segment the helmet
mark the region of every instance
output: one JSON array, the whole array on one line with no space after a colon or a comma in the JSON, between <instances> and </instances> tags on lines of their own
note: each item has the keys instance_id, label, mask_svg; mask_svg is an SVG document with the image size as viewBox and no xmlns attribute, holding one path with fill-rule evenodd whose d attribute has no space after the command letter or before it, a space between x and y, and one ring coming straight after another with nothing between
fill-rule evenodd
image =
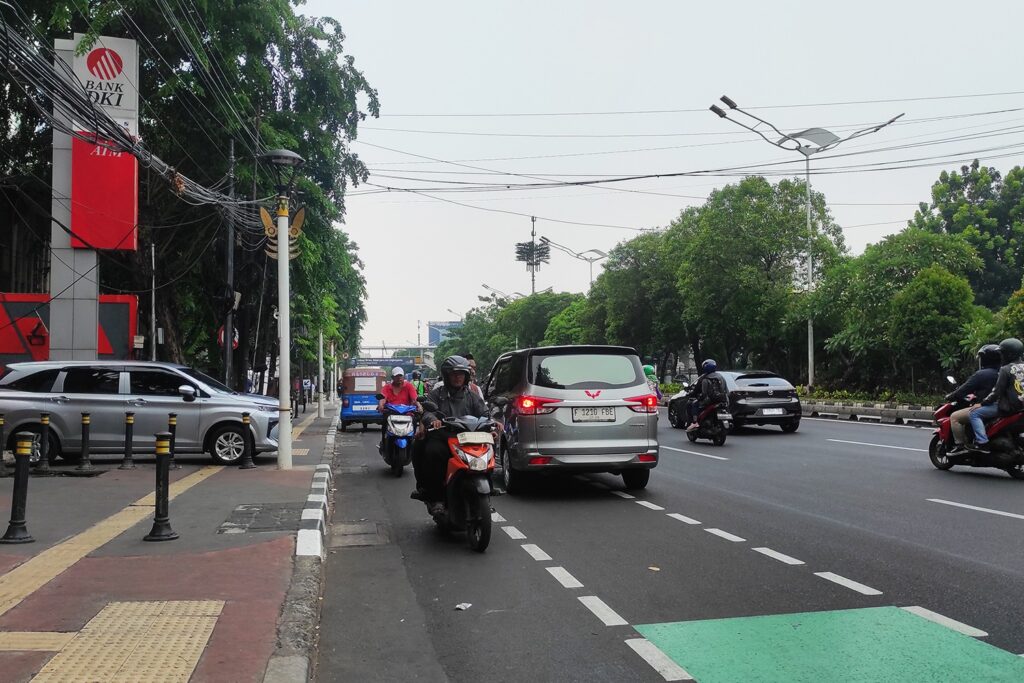
<instances>
[{"instance_id":1,"label":"helmet","mask_svg":"<svg viewBox=\"0 0 1024 683\"><path fill-rule=\"evenodd\" d=\"M999 343L999 348L1003 364L1008 364L1020 360L1024 352L1024 344L1018 338L1007 338Z\"/></svg>"},{"instance_id":2,"label":"helmet","mask_svg":"<svg viewBox=\"0 0 1024 683\"><path fill-rule=\"evenodd\" d=\"M413 371L411 375L414 380L416 380L420 379L421 375L422 374L418 371Z\"/></svg>"},{"instance_id":3,"label":"helmet","mask_svg":"<svg viewBox=\"0 0 1024 683\"><path fill-rule=\"evenodd\" d=\"M450 385L449 376L454 372L464 372L466 376L466 382L470 382L470 367L465 357L454 355L445 359L441 365L440 371L446 387Z\"/></svg>"},{"instance_id":4,"label":"helmet","mask_svg":"<svg viewBox=\"0 0 1024 683\"><path fill-rule=\"evenodd\" d=\"M702 374L706 374L714 372L717 370L717 363L712 359L707 359L702 362L701 368Z\"/></svg>"},{"instance_id":5,"label":"helmet","mask_svg":"<svg viewBox=\"0 0 1024 683\"><path fill-rule=\"evenodd\" d=\"M401 366L397 366L393 368L391 373L392 377L399 376L404 376L404 370Z\"/></svg>"},{"instance_id":6,"label":"helmet","mask_svg":"<svg viewBox=\"0 0 1024 683\"><path fill-rule=\"evenodd\" d=\"M977 355L979 362L979 367L984 368L999 368L1001 364L1001 357L1000 346L993 344L988 344L983 346L978 350Z\"/></svg>"},{"instance_id":7,"label":"helmet","mask_svg":"<svg viewBox=\"0 0 1024 683\"><path fill-rule=\"evenodd\" d=\"M645 375L650 376L654 376L656 373L655 369L653 365L648 364L643 366L643 371Z\"/></svg>"}]
</instances>

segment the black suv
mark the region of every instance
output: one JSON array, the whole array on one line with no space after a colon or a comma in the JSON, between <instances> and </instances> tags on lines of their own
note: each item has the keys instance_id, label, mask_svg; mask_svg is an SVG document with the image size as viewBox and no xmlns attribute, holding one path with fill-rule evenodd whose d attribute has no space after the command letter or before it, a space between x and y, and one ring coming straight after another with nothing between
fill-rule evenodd
<instances>
[{"instance_id":1,"label":"black suv","mask_svg":"<svg viewBox=\"0 0 1024 683\"><path fill-rule=\"evenodd\" d=\"M801 415L801 405L795 387L785 379L770 371L747 370L743 371L718 371L725 381L728 394L728 410L733 417L733 428L739 428L746 425L779 425L785 433L795 432L799 426ZM684 390L673 396L670 400L668 409L670 422L675 426L685 427L683 404Z\"/></svg>"}]
</instances>

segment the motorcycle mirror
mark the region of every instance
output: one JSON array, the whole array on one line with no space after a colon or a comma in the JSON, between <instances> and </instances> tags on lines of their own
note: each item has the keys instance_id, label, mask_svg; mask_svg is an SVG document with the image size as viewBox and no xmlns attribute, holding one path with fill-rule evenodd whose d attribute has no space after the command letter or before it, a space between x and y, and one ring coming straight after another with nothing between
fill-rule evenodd
<instances>
[{"instance_id":1,"label":"motorcycle mirror","mask_svg":"<svg viewBox=\"0 0 1024 683\"><path fill-rule=\"evenodd\" d=\"M947 375L946 379L950 384L954 385L958 384L957 383L955 379L952 375Z\"/></svg>"}]
</instances>

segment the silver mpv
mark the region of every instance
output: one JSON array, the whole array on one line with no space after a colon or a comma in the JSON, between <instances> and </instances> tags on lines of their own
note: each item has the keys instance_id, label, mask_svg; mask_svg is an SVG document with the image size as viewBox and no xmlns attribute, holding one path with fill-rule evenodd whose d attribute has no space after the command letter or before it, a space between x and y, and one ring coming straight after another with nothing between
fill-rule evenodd
<instances>
[{"instance_id":1,"label":"silver mpv","mask_svg":"<svg viewBox=\"0 0 1024 683\"><path fill-rule=\"evenodd\" d=\"M209 451L214 460L222 464L236 463L243 454L242 412L249 412L256 452L277 450L278 405L275 400L264 396L238 394L216 380L186 366L167 363L136 361L43 361L12 363L6 367L0 381L0 412L5 416L8 449L18 431L40 431L40 411L49 412L51 426L50 455L73 463L81 458L81 413L90 412L90 452L111 453L123 451L126 411L134 411L133 449L135 453L153 453L155 433L168 430L168 413L176 412L175 452L181 454Z\"/></svg>"},{"instance_id":2,"label":"silver mpv","mask_svg":"<svg viewBox=\"0 0 1024 683\"><path fill-rule=\"evenodd\" d=\"M497 359L485 383L484 390L488 405L504 412L505 427L499 450L505 489L510 494L520 491L529 475L540 472L609 472L622 475L626 488L641 489L647 485L651 469L658 464L659 448L657 434L658 404L646 381L637 352L630 347L579 345L535 348L508 352Z\"/></svg>"}]
</instances>

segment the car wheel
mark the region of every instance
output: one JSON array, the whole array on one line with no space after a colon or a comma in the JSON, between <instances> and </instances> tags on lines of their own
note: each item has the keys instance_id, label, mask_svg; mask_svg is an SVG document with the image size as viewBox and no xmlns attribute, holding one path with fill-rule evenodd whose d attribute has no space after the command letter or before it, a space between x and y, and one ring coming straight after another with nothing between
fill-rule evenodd
<instances>
[{"instance_id":1,"label":"car wheel","mask_svg":"<svg viewBox=\"0 0 1024 683\"><path fill-rule=\"evenodd\" d=\"M345 432L347 431L347 422L341 421L339 427L340 425L340 431Z\"/></svg>"},{"instance_id":2,"label":"car wheel","mask_svg":"<svg viewBox=\"0 0 1024 683\"><path fill-rule=\"evenodd\" d=\"M679 420L677 411L674 404L670 403L668 407L668 420L673 428L679 429L683 427Z\"/></svg>"},{"instance_id":3,"label":"car wheel","mask_svg":"<svg viewBox=\"0 0 1024 683\"><path fill-rule=\"evenodd\" d=\"M502 449L502 482L506 493L510 495L514 495L522 493L525 489L525 480L529 474L522 472L517 472L510 466L510 456L507 447Z\"/></svg>"},{"instance_id":4,"label":"car wheel","mask_svg":"<svg viewBox=\"0 0 1024 683\"><path fill-rule=\"evenodd\" d=\"M799 427L800 422L799 419L796 419L785 423L781 425L781 428L784 433L792 433L796 432Z\"/></svg>"},{"instance_id":5,"label":"car wheel","mask_svg":"<svg viewBox=\"0 0 1024 683\"><path fill-rule=\"evenodd\" d=\"M56 459L62 456L60 441L51 429L49 436L49 446L48 459L50 464L53 464ZM23 431L28 431L39 435L41 440L42 429L42 425L28 425L24 427ZM14 451L16 445L14 437L12 433L8 445L9 450ZM34 465L38 464L40 458L38 454L34 454L30 459L30 464Z\"/></svg>"},{"instance_id":6,"label":"car wheel","mask_svg":"<svg viewBox=\"0 0 1024 683\"><path fill-rule=\"evenodd\" d=\"M650 476L650 469L632 469L621 472L626 490L631 490L644 489L648 484Z\"/></svg>"},{"instance_id":7,"label":"car wheel","mask_svg":"<svg viewBox=\"0 0 1024 683\"><path fill-rule=\"evenodd\" d=\"M235 464L241 459L246 446L243 429L240 425L227 424L217 428L209 438L209 453L218 464L225 465Z\"/></svg>"}]
</instances>

